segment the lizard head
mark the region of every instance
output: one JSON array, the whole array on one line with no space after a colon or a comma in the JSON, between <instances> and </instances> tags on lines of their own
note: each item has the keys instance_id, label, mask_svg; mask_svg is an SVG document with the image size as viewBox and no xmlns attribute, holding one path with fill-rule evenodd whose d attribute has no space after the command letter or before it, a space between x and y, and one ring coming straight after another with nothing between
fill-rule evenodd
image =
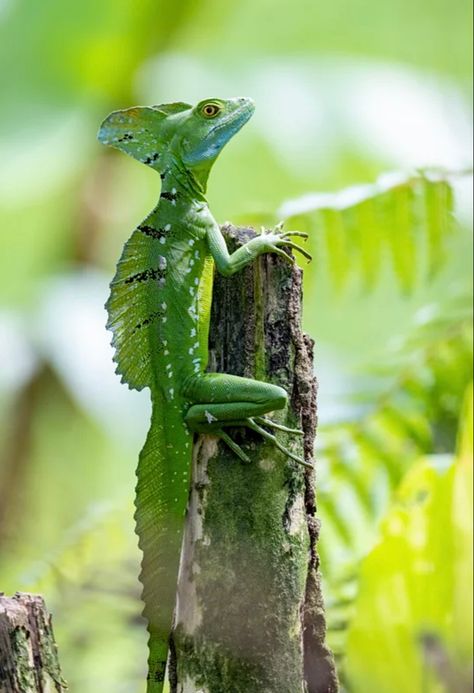
<instances>
[{"instance_id":1,"label":"lizard head","mask_svg":"<svg viewBox=\"0 0 474 693\"><path fill-rule=\"evenodd\" d=\"M98 138L102 143L117 148L158 171L163 172L169 164L170 159L181 162L200 184L204 188L211 167L221 150L232 137L247 122L254 112L254 105L251 99L243 97L228 99L207 99L194 106L184 103L163 104L149 107L136 107L113 112L104 121L99 129Z\"/></svg>"},{"instance_id":2,"label":"lizard head","mask_svg":"<svg viewBox=\"0 0 474 693\"><path fill-rule=\"evenodd\" d=\"M237 133L253 114L254 110L253 100L242 97L224 100L218 99L207 99L197 104L192 110L182 127L181 147L183 163L192 166L214 161L226 143Z\"/></svg>"}]
</instances>

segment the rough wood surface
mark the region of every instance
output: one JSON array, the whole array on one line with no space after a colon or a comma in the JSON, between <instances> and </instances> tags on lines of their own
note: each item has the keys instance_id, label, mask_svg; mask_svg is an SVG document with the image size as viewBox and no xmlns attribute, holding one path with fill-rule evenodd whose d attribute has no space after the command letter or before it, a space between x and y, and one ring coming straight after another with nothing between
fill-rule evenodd
<instances>
[{"instance_id":1,"label":"rough wood surface","mask_svg":"<svg viewBox=\"0 0 474 693\"><path fill-rule=\"evenodd\" d=\"M171 691L180 693L334 693L338 687L333 659L325 644L325 620L318 569L317 543L319 527L316 517L314 474L289 460L253 432L238 429L231 432L253 462L245 464L212 436L201 436L195 445L193 481L182 557L170 668ZM278 433L281 442L311 461L316 427L316 383L313 373L312 342L301 330L301 271L273 255L266 255L231 279L216 277L210 339L210 369L265 380L283 386L289 394L288 412L272 417L281 423L303 428L304 438ZM223 228L230 250L249 239L255 232L229 227Z\"/></svg>"},{"instance_id":2,"label":"rough wood surface","mask_svg":"<svg viewBox=\"0 0 474 693\"><path fill-rule=\"evenodd\" d=\"M60 693L68 689L62 677L52 627L51 617L41 596L22 593L18 593L11 599L0 594L0 693Z\"/></svg>"}]
</instances>

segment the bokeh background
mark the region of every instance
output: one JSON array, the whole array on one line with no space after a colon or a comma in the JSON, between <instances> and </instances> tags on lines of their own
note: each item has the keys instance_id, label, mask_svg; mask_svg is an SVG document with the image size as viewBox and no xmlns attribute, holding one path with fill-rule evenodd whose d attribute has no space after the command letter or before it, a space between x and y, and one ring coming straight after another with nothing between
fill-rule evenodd
<instances>
[{"instance_id":1,"label":"bokeh background","mask_svg":"<svg viewBox=\"0 0 474 693\"><path fill-rule=\"evenodd\" d=\"M331 642L345 689L357 693L425 693L470 690L472 637L471 558L472 347L471 326L471 9L469 0L291 0L163 0L79 2L0 0L1 109L0 114L0 589L42 592L53 611L63 670L73 693L141 693L146 654L137 578L139 559L132 519L135 464L148 424L148 393L129 392L114 375L103 306L122 243L155 203L160 185L153 171L100 146L94 137L101 119L113 108L178 100L193 102L209 96L251 95L258 105L255 117L226 149L211 175L208 198L217 220L266 225L290 217L288 224L309 229L314 262L305 268L304 328L316 339L316 368L319 381L319 433L317 443L321 561Z\"/></svg>"}]
</instances>

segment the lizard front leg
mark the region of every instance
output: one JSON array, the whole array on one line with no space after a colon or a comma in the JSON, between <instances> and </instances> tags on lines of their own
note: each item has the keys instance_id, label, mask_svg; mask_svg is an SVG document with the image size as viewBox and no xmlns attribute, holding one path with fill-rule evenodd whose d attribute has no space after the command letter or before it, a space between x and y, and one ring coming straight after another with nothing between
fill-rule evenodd
<instances>
[{"instance_id":1,"label":"lizard front leg","mask_svg":"<svg viewBox=\"0 0 474 693\"><path fill-rule=\"evenodd\" d=\"M283 248L288 247L300 252L308 261L312 259L311 255L298 245L290 240L293 237L307 238L308 234L297 231L282 231L282 224L278 224L274 230L266 231L252 239L231 254L229 253L225 240L219 227L213 219L207 231L207 240L210 251L214 259L218 271L225 276L230 276L242 269L263 253L275 253L292 263L296 261Z\"/></svg>"}]
</instances>

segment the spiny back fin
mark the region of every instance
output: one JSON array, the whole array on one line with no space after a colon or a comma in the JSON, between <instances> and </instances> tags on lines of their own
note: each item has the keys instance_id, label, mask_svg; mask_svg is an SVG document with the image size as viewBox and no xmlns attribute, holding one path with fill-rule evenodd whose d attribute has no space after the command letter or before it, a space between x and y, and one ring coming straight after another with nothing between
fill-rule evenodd
<instances>
[{"instance_id":1,"label":"spiny back fin","mask_svg":"<svg viewBox=\"0 0 474 693\"><path fill-rule=\"evenodd\" d=\"M160 331L162 323L163 286L166 280L167 268L166 259L160 253L161 244L156 239L141 230L142 225L145 229L158 228L155 211L150 216L137 228L125 245L113 280L110 286L111 292L105 307L108 313L107 328L113 332L112 344L115 350L114 360L117 364L116 372L122 376L122 382L126 382L130 388L140 390L153 384L155 370L153 358L161 347Z\"/></svg>"}]
</instances>

